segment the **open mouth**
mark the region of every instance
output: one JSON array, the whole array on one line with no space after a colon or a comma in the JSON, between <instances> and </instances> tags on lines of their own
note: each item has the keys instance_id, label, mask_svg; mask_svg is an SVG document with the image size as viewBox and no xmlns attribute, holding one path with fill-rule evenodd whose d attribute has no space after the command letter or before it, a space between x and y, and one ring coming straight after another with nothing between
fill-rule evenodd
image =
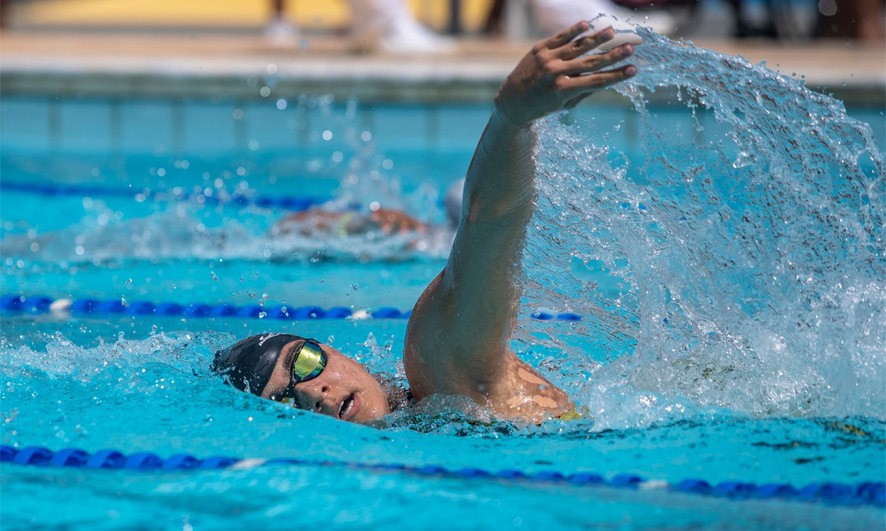
<instances>
[{"instance_id":1,"label":"open mouth","mask_svg":"<svg viewBox=\"0 0 886 531\"><path fill-rule=\"evenodd\" d=\"M350 393L343 401L340 407L339 414L339 419L349 420L357 412L358 408L358 402L355 393Z\"/></svg>"}]
</instances>

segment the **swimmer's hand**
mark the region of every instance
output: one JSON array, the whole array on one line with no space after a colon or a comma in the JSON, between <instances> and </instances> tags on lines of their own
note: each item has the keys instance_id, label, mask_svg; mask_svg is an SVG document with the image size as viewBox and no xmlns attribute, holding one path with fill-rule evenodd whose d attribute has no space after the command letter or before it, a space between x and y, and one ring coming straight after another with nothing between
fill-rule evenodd
<instances>
[{"instance_id":1,"label":"swimmer's hand","mask_svg":"<svg viewBox=\"0 0 886 531\"><path fill-rule=\"evenodd\" d=\"M496 97L496 109L509 122L519 127L527 126L534 120L554 112L572 107L597 90L632 77L638 71L634 65L628 65L613 69L606 68L632 55L634 47L630 44L624 44L604 53L584 55L616 37L612 27L578 38L591 27L583 20L559 34L536 43L507 78Z\"/></svg>"}]
</instances>

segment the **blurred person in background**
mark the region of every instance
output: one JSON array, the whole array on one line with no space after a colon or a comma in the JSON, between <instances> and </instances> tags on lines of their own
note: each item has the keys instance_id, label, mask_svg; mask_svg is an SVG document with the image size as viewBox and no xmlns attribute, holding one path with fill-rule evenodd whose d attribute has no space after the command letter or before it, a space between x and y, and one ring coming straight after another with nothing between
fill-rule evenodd
<instances>
[{"instance_id":1,"label":"blurred person in background","mask_svg":"<svg viewBox=\"0 0 886 531\"><path fill-rule=\"evenodd\" d=\"M683 6L687 5L694 6L698 0L530 0L522 5L531 7L532 24L539 33L550 33L563 26L565 21L580 17L588 18L592 28L602 28L611 26L617 30L630 30L636 25L649 27L658 33L667 35L673 33L676 24L674 19L670 14L659 9L651 11L646 8L668 7L675 5ZM521 5L513 0L493 0L483 32L492 35L502 34L503 17L505 10L517 8ZM644 7L644 11L637 10Z\"/></svg>"},{"instance_id":2,"label":"blurred person in background","mask_svg":"<svg viewBox=\"0 0 886 531\"><path fill-rule=\"evenodd\" d=\"M307 210L291 214L277 221L268 232L268 236L276 238L288 236L294 234L304 237L330 239L328 238L360 236L375 240L389 237L411 235L419 238L431 232L444 230L450 232L458 228L463 198L464 179L459 179L450 185L444 197L443 204L446 215L446 225L436 225L417 219L405 211L393 208L386 208L375 202L369 205L368 210L332 210L322 207L313 207Z\"/></svg>"},{"instance_id":3,"label":"blurred person in background","mask_svg":"<svg viewBox=\"0 0 886 531\"><path fill-rule=\"evenodd\" d=\"M450 51L454 46L449 39L440 36L418 22L409 10L405 0L347 0L352 20L349 35L351 48L358 51L396 53L436 53ZM295 37L297 30L284 16L285 0L272 0L274 16L266 29L266 34L273 40L284 43L290 41Z\"/></svg>"},{"instance_id":4,"label":"blurred person in background","mask_svg":"<svg viewBox=\"0 0 886 531\"><path fill-rule=\"evenodd\" d=\"M811 0L807 2L796 0L728 0L734 19L734 37L741 38L806 39L811 38L837 38L857 40L872 43L882 42L884 38L884 0Z\"/></svg>"},{"instance_id":5,"label":"blurred person in background","mask_svg":"<svg viewBox=\"0 0 886 531\"><path fill-rule=\"evenodd\" d=\"M646 1L634 2L627 8L608 0L531 0L534 20L539 30L545 33L551 33L567 25L577 17L584 17L590 22L592 29L602 29L610 26L617 30L631 30L637 25L650 28L657 33L665 35L673 33L676 24L674 18L666 12L660 10L652 11L637 11L634 7L647 6L664 3Z\"/></svg>"},{"instance_id":6,"label":"blurred person in background","mask_svg":"<svg viewBox=\"0 0 886 531\"><path fill-rule=\"evenodd\" d=\"M886 34L884 27L884 0L819 0L818 5L818 17L815 30L815 36L822 38L844 38L853 39L872 44L883 44Z\"/></svg>"}]
</instances>

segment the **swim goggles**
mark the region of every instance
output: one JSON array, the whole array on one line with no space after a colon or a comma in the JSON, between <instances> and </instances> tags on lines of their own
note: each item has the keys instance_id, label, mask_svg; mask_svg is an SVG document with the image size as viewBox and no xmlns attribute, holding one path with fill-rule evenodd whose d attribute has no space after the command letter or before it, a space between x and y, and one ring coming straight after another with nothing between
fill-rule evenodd
<instances>
[{"instance_id":1,"label":"swim goggles","mask_svg":"<svg viewBox=\"0 0 886 531\"><path fill-rule=\"evenodd\" d=\"M314 379L319 376L323 371L327 363L327 356L320 346L318 342L312 339L305 339L304 343L298 349L292 356L291 376L290 383L285 392L277 397L281 401L287 398L292 399L296 406L300 408L295 392L295 385Z\"/></svg>"}]
</instances>

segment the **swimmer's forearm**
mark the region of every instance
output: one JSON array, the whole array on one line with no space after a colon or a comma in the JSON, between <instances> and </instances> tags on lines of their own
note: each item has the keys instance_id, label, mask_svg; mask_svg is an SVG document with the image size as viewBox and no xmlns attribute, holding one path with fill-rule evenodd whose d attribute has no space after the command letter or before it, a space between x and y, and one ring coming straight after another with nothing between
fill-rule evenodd
<instances>
[{"instance_id":1,"label":"swimmer's forearm","mask_svg":"<svg viewBox=\"0 0 886 531\"><path fill-rule=\"evenodd\" d=\"M527 221L531 214L534 191L533 181L535 170L532 156L536 138L528 123L518 127L497 108L492 114L477 147L466 177L463 212L469 222L496 221L515 217L514 222Z\"/></svg>"},{"instance_id":2,"label":"swimmer's forearm","mask_svg":"<svg viewBox=\"0 0 886 531\"><path fill-rule=\"evenodd\" d=\"M421 296L410 318L403 361L410 384L419 397L438 392L498 400L501 407L515 407L508 401L518 399L527 386L507 376L517 360L509 348L509 338L515 322L518 298L517 276L521 246L534 205L534 158L535 136L530 126L534 120L571 106L597 90L635 74L635 67L608 68L633 53L628 45L602 54L587 54L615 36L611 28L582 37L590 27L584 20L552 37L538 42L515 68L499 90L494 111L479 142L465 180L462 216L446 267ZM559 407L569 402L561 392L554 404Z\"/></svg>"},{"instance_id":3,"label":"swimmer's forearm","mask_svg":"<svg viewBox=\"0 0 886 531\"><path fill-rule=\"evenodd\" d=\"M534 197L534 166L532 153L536 137L529 127L516 126L497 111L492 114L479 142L465 180L463 215L445 271L443 286L453 290L458 307L470 310L460 310L467 327L480 326L489 332L487 340L497 343L505 341L510 329L517 292L514 280L525 230L533 211Z\"/></svg>"},{"instance_id":4,"label":"swimmer's forearm","mask_svg":"<svg viewBox=\"0 0 886 531\"><path fill-rule=\"evenodd\" d=\"M499 379L498 372L508 360L508 339L515 319L518 290L515 280L519 265L519 255L527 223L532 213L534 168L532 154L535 138L531 128L514 126L497 111L492 114L479 142L466 176L462 217L444 272L428 288L415 306L407 332L406 369L411 385L421 393L448 392L476 396L479 384L486 385Z\"/></svg>"}]
</instances>

